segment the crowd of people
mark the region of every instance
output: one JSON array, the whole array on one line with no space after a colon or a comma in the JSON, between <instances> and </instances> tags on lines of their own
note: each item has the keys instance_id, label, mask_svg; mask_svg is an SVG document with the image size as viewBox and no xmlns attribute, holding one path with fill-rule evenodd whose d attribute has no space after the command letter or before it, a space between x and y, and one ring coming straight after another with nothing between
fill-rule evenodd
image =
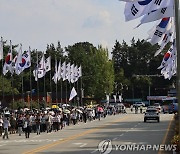
<instances>
[{"instance_id":1,"label":"crowd of people","mask_svg":"<svg viewBox=\"0 0 180 154\"><path fill-rule=\"evenodd\" d=\"M112 107L96 106L92 108L83 107L75 108L70 107L50 109L36 110L38 109L30 110L24 110L22 109L14 111L12 109L11 111L6 109L0 115L0 137L1 135L3 139L9 139L9 134L18 134L20 137L23 133L25 134L25 138L29 138L30 137L30 133L35 133L40 136L40 133L45 132L49 133L53 131L55 132L60 130L70 125L74 125L79 124L82 122L86 123L88 121L97 120L101 120L101 118L105 118L108 115L114 115L121 112L118 108Z\"/></svg>"}]
</instances>

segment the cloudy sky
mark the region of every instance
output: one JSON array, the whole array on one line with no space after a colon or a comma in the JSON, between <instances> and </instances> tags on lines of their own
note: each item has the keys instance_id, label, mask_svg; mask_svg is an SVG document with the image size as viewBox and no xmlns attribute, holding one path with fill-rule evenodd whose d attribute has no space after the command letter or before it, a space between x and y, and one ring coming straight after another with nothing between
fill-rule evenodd
<instances>
[{"instance_id":1,"label":"cloudy sky","mask_svg":"<svg viewBox=\"0 0 180 154\"><path fill-rule=\"evenodd\" d=\"M147 32L153 25L144 25L137 29L133 29L139 22L139 20L129 21L131 22L125 22L124 15L124 7L125 3L117 0L1 0L0 3L0 35L6 40L12 40L12 44L17 44L22 43L24 50L27 50L30 45L32 49L44 50L46 49L46 45L52 43L57 44L57 41L60 41L63 48L64 47L79 42L83 41L87 41L91 43L95 46L100 44L107 48L111 51L116 39L121 43L124 39L128 44L134 35L135 39L139 38L142 39L147 37Z\"/></svg>"}]
</instances>

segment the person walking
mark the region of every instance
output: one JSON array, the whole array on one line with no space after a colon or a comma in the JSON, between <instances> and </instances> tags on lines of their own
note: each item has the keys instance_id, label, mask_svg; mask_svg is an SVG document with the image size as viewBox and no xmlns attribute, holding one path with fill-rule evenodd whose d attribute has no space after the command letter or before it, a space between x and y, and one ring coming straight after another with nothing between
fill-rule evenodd
<instances>
[{"instance_id":1,"label":"person walking","mask_svg":"<svg viewBox=\"0 0 180 154\"><path fill-rule=\"evenodd\" d=\"M17 120L17 124L19 136L21 136L23 127L23 119L22 115L19 115L19 116Z\"/></svg>"},{"instance_id":2,"label":"person walking","mask_svg":"<svg viewBox=\"0 0 180 154\"><path fill-rule=\"evenodd\" d=\"M141 105L140 108L140 113L142 114L143 107Z\"/></svg>"},{"instance_id":3,"label":"person walking","mask_svg":"<svg viewBox=\"0 0 180 154\"><path fill-rule=\"evenodd\" d=\"M3 120L1 114L0 116L0 136L2 136L3 130Z\"/></svg>"},{"instance_id":4,"label":"person walking","mask_svg":"<svg viewBox=\"0 0 180 154\"><path fill-rule=\"evenodd\" d=\"M5 116L3 120L3 124L4 132L3 138L4 140L6 136L7 139L9 139L8 134L8 128L10 127L10 123L8 118L6 117Z\"/></svg>"},{"instance_id":5,"label":"person walking","mask_svg":"<svg viewBox=\"0 0 180 154\"><path fill-rule=\"evenodd\" d=\"M36 131L37 135L40 135L40 129L41 121L41 117L39 113L38 113L35 120L36 124Z\"/></svg>"},{"instance_id":6,"label":"person walking","mask_svg":"<svg viewBox=\"0 0 180 154\"><path fill-rule=\"evenodd\" d=\"M29 138L30 133L31 129L31 124L29 115L26 115L24 122L24 126L25 136L27 138Z\"/></svg>"}]
</instances>

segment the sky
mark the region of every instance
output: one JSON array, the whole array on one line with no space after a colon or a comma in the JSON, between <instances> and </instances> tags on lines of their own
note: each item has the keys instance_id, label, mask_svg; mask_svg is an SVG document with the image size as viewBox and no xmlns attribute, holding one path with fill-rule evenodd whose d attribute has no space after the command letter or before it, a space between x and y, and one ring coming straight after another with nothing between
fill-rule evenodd
<instances>
[{"instance_id":1,"label":"sky","mask_svg":"<svg viewBox=\"0 0 180 154\"><path fill-rule=\"evenodd\" d=\"M125 2L121 2L117 0L0 0L0 36L2 36L4 40L12 40L12 44L18 44L22 43L23 50L27 50L29 46L33 49L41 50L42 51L46 50L47 44L54 43L56 47L58 41L60 41L61 45L63 48L69 45L72 45L78 42L84 42L86 41L91 43L95 46L101 45L106 48L111 52L116 40L118 40L121 44L124 39L128 44L133 37L142 39L147 39L147 31L154 25L150 24L142 25L140 28L134 29L139 23L139 19L127 22L125 22L124 14L124 10Z\"/></svg>"}]
</instances>

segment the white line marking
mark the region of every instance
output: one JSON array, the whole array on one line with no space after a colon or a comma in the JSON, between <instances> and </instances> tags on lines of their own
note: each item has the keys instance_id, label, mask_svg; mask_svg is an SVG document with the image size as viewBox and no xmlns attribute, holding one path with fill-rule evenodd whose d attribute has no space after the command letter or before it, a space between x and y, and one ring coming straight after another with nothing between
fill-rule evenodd
<instances>
[{"instance_id":1,"label":"white line marking","mask_svg":"<svg viewBox=\"0 0 180 154\"><path fill-rule=\"evenodd\" d=\"M1 147L7 145L5 144L1 145L0 144Z\"/></svg>"},{"instance_id":2,"label":"white line marking","mask_svg":"<svg viewBox=\"0 0 180 154\"><path fill-rule=\"evenodd\" d=\"M36 135L38 136L34 136L33 138L37 138L41 136L42 135Z\"/></svg>"},{"instance_id":3,"label":"white line marking","mask_svg":"<svg viewBox=\"0 0 180 154\"><path fill-rule=\"evenodd\" d=\"M113 140L117 140L117 138L113 138Z\"/></svg>"},{"instance_id":4,"label":"white line marking","mask_svg":"<svg viewBox=\"0 0 180 154\"><path fill-rule=\"evenodd\" d=\"M81 147L83 147L87 145L87 143L85 143L80 146Z\"/></svg>"},{"instance_id":5,"label":"white line marking","mask_svg":"<svg viewBox=\"0 0 180 154\"><path fill-rule=\"evenodd\" d=\"M125 134L122 134L118 136L123 136Z\"/></svg>"},{"instance_id":6,"label":"white line marking","mask_svg":"<svg viewBox=\"0 0 180 154\"><path fill-rule=\"evenodd\" d=\"M95 150L90 153L94 153L98 151L98 149Z\"/></svg>"}]
</instances>

